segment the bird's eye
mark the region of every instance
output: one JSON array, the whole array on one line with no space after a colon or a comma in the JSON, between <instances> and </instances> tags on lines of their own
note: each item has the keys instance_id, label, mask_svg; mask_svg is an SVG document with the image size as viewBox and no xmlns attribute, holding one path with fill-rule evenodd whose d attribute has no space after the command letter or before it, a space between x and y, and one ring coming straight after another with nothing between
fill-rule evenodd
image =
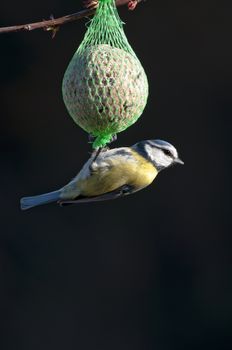
<instances>
[{"instance_id":1,"label":"bird's eye","mask_svg":"<svg viewBox=\"0 0 232 350\"><path fill-rule=\"evenodd\" d=\"M163 152L164 154L170 157L172 157L172 154L168 149L164 149Z\"/></svg>"}]
</instances>

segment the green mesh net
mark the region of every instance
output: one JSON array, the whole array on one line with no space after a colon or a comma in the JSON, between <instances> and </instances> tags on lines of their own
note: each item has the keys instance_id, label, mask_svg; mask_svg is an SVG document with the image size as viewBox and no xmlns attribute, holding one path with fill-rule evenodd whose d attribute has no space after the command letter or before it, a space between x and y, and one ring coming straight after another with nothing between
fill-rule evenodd
<instances>
[{"instance_id":1,"label":"green mesh net","mask_svg":"<svg viewBox=\"0 0 232 350\"><path fill-rule=\"evenodd\" d=\"M144 109L147 101L148 93L148 84L146 75L142 66L128 42L123 29L123 25L119 17L114 0L100 0L98 8L89 26L82 42L69 64L64 76L62 89L64 102L71 116L77 124L90 134L96 138L93 144L93 148L102 147L108 143L115 134L124 130L137 121Z\"/></svg>"}]
</instances>

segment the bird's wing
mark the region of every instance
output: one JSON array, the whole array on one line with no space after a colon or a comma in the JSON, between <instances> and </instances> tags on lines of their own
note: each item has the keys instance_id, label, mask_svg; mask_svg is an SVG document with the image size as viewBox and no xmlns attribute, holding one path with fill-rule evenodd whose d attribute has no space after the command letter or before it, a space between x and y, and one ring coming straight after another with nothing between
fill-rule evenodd
<instances>
[{"instance_id":1,"label":"bird's wing","mask_svg":"<svg viewBox=\"0 0 232 350\"><path fill-rule=\"evenodd\" d=\"M136 167L136 162L130 149L124 148L119 149L109 150L108 151L100 153L97 158L91 157L83 167L76 177L62 189L61 201L72 200L80 202L81 200L86 201L93 201L93 198L97 198L97 200L105 200L120 196L116 190L121 188L123 186L130 183L131 169ZM106 193L107 198L103 199Z\"/></svg>"},{"instance_id":2,"label":"bird's wing","mask_svg":"<svg viewBox=\"0 0 232 350\"><path fill-rule=\"evenodd\" d=\"M72 204L85 203L102 201L111 200L125 196L131 194L133 191L133 187L128 185L124 185L119 188L115 190L101 195L90 197L86 197L80 196L78 197L74 200L62 200L58 202L61 206L69 205Z\"/></svg>"},{"instance_id":3,"label":"bird's wing","mask_svg":"<svg viewBox=\"0 0 232 350\"><path fill-rule=\"evenodd\" d=\"M124 162L131 161L135 161L133 155L130 150L131 149L124 147L126 148L110 149L112 150L103 151L99 154L97 158L96 159L94 153L91 158L87 161L81 170L77 175L71 182L75 183L79 181L85 180L92 176L92 175L96 175L97 173L101 173L103 174L111 169L113 165L117 164L118 161L120 164L123 158Z\"/></svg>"},{"instance_id":4,"label":"bird's wing","mask_svg":"<svg viewBox=\"0 0 232 350\"><path fill-rule=\"evenodd\" d=\"M85 179L91 176L95 173L98 172L102 172L107 171L110 167L111 169L112 164L111 159L115 160L123 156L132 159L132 154L129 149L125 147L126 148L120 148L107 150L103 150L97 157L96 154L97 153L93 153L89 160L87 161L81 170L73 180L75 181L81 179Z\"/></svg>"},{"instance_id":5,"label":"bird's wing","mask_svg":"<svg viewBox=\"0 0 232 350\"><path fill-rule=\"evenodd\" d=\"M125 161L129 161L133 160L134 162L134 157L132 152L131 151L128 147L122 147L124 148L110 149L112 150L103 151L97 156L93 155L90 160L88 165L90 172L91 173L97 171L101 171L105 169L109 169L112 165L112 161L122 161L122 159Z\"/></svg>"}]
</instances>

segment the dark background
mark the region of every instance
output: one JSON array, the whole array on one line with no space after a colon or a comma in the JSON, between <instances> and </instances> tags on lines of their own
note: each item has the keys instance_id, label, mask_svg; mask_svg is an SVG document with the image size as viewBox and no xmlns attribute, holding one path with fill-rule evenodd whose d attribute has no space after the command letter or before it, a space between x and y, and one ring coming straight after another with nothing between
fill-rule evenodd
<instances>
[{"instance_id":1,"label":"dark background","mask_svg":"<svg viewBox=\"0 0 232 350\"><path fill-rule=\"evenodd\" d=\"M53 190L68 182L78 171L89 156L90 147L87 143L87 136L69 117L62 101L61 84L64 72L85 31L85 20L63 26L54 40L44 31L0 35L1 107L0 160L1 212L0 217L0 286L1 350L73 350L151 350L231 349L232 296L230 231L231 213L230 185L231 181L231 106L232 52L231 1L150 0L128 13L126 6L120 9L121 18L127 23L125 28L129 41L144 65L150 84L150 97L144 114L136 124L120 135L114 146L130 145L142 139L161 138L174 144L185 162L185 167L177 166L163 172L149 188L122 200L61 208L55 204L21 212L19 206L20 197ZM17 1L1 1L0 10L1 26L35 21L78 11L81 7L81 1L48 0L38 1L21 0Z\"/></svg>"}]
</instances>

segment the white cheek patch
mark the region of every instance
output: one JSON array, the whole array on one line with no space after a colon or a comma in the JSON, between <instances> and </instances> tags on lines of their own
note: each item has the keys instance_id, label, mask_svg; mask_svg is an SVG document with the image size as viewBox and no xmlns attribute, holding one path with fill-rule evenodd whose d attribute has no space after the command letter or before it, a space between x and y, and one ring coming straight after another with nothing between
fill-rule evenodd
<instances>
[{"instance_id":1,"label":"white cheek patch","mask_svg":"<svg viewBox=\"0 0 232 350\"><path fill-rule=\"evenodd\" d=\"M154 157L155 159L155 155L154 150L156 150L149 145L150 144L145 144L145 151L150 159L153 161L155 160Z\"/></svg>"},{"instance_id":2,"label":"white cheek patch","mask_svg":"<svg viewBox=\"0 0 232 350\"><path fill-rule=\"evenodd\" d=\"M161 149L150 147L152 146L146 145L145 144L145 149L149 157L152 161L153 162L159 167L163 167L164 168L170 166L173 161L170 157L165 155Z\"/></svg>"}]
</instances>

